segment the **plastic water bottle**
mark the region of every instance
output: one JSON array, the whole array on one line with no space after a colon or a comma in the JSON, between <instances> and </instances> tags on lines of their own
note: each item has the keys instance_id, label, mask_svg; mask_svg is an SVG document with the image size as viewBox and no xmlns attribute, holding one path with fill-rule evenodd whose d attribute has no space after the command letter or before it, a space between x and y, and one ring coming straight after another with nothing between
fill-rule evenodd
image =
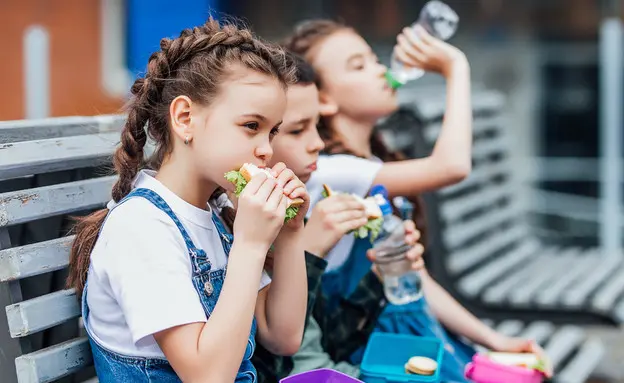
<instances>
[{"instance_id":1,"label":"plastic water bottle","mask_svg":"<svg viewBox=\"0 0 624 383\"><path fill-rule=\"evenodd\" d=\"M420 14L419 20L410 27L415 36L414 28L418 25L422 27L431 35L441 40L447 40L453 36L456 32L459 20L459 16L449 6L442 2L437 0L432 0L423 7ZM424 70L412 67L405 67L393 54L391 60L391 68L386 74L386 78L390 86L395 89L403 85L409 81L417 79L424 75Z\"/></svg>"},{"instance_id":2,"label":"plastic water bottle","mask_svg":"<svg viewBox=\"0 0 624 383\"><path fill-rule=\"evenodd\" d=\"M371 193L377 201L383 214L383 223L382 228L372 247L376 250L376 265L383 277L384 291L387 300L396 305L401 305L416 301L422 297L422 289L420 276L417 271L411 270L411 262L405 255L413 247L405 243L405 231L402 219L394 215L390 202L387 197L387 190L382 185L376 185L371 189Z\"/></svg>"}]
</instances>

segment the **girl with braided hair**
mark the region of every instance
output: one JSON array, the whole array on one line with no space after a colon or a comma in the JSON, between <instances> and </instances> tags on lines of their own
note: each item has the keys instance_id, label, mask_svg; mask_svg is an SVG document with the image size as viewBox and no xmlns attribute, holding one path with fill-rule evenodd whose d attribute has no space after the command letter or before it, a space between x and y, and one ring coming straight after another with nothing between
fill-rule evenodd
<instances>
[{"instance_id":1,"label":"girl with braided hair","mask_svg":"<svg viewBox=\"0 0 624 383\"><path fill-rule=\"evenodd\" d=\"M223 175L247 162L265 168L272 156L271 142L280 125L285 106L287 85L292 82L293 70L281 48L260 41L248 31L230 24L222 25L211 19L205 25L182 31L178 38L161 40L160 50L151 55L145 76L134 83L125 126L113 162L118 175L108 207L79 221L70 256L69 284L81 297L84 322L92 350L99 382L257 382L257 374L250 360L257 340L270 352L287 356L297 351L303 332L307 293L304 251L300 240L309 200L304 184L281 163L268 170L275 178L262 173L254 176L238 198L236 219L224 193L233 189ZM298 216L284 225L287 197L304 199ZM144 157L148 137L156 144L149 171ZM273 245L271 279L263 270L269 246Z\"/></svg>"}]
</instances>

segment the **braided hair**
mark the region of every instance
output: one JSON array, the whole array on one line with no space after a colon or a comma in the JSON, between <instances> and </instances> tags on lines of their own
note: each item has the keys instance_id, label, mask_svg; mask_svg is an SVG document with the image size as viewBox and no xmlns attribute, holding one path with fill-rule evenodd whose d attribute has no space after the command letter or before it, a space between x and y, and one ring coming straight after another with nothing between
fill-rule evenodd
<instances>
[{"instance_id":1,"label":"braided hair","mask_svg":"<svg viewBox=\"0 0 624 383\"><path fill-rule=\"evenodd\" d=\"M120 144L113 157L114 168L119 177L112 189L112 199L117 203L131 192L133 180L144 166L157 170L173 149L171 133L169 127L169 106L176 97L183 95L202 105L209 105L219 93L222 83L226 81L229 69L236 64L276 78L285 87L294 81L294 70L287 60L284 50L275 45L261 41L248 30L232 24L222 24L211 18L204 25L184 30L175 39L163 38L160 43L160 49L150 56L145 76L136 80L131 88L132 97L126 106L128 118L121 133ZM99 231L109 210L103 209L78 220L75 228L76 236L72 244L67 285L74 288L79 297L84 287L92 250L96 242ZM155 151L149 161L145 161L144 150L149 137L155 144ZM233 209L225 208L222 215L226 224L231 227L235 213ZM216 198L225 191L218 188L211 198Z\"/></svg>"}]
</instances>

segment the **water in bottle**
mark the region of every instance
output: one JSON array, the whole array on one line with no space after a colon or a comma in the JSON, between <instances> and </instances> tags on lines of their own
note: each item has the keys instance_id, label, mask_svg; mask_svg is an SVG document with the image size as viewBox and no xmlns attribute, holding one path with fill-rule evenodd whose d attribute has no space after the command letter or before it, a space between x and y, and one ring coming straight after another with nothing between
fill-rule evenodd
<instances>
[{"instance_id":1,"label":"water in bottle","mask_svg":"<svg viewBox=\"0 0 624 383\"><path fill-rule=\"evenodd\" d=\"M383 217L383 223L382 228L372 247L376 250L376 264L383 277L384 293L389 302L397 305L401 305L416 301L422 297L421 279L417 271L411 270L411 261L405 256L412 246L405 243L405 232L403 220L393 214L392 207L387 197L387 190L382 185L376 185L371 189L371 193L377 201L382 211Z\"/></svg>"},{"instance_id":2,"label":"water in bottle","mask_svg":"<svg viewBox=\"0 0 624 383\"><path fill-rule=\"evenodd\" d=\"M421 11L418 21L411 26L411 32L415 34L414 28L419 25L425 29L431 35L441 40L447 40L453 36L457 29L459 18L457 14L449 6L442 2L437 0L427 2ZM409 67L405 67L393 54L391 60L391 69L385 74L388 82L392 88L397 88L412 80L418 79L424 75L424 71L419 68Z\"/></svg>"}]
</instances>

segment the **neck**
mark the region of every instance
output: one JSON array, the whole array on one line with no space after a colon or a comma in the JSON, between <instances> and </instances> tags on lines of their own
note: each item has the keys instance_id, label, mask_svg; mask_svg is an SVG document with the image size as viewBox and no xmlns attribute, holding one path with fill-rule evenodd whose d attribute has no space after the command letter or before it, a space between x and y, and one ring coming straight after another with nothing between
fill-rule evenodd
<instances>
[{"instance_id":1,"label":"neck","mask_svg":"<svg viewBox=\"0 0 624 383\"><path fill-rule=\"evenodd\" d=\"M344 146L351 151L367 158L372 156L370 141L371 136L373 132L376 121L364 120L365 119L359 120L342 114L338 114L330 118L329 123L332 129L341 137L344 142Z\"/></svg>"},{"instance_id":2,"label":"neck","mask_svg":"<svg viewBox=\"0 0 624 383\"><path fill-rule=\"evenodd\" d=\"M171 157L164 161L157 173L156 178L158 180L170 190L185 201L201 209L206 209L209 199L218 186L212 182L201 181L201 177L183 161L176 162Z\"/></svg>"}]
</instances>

